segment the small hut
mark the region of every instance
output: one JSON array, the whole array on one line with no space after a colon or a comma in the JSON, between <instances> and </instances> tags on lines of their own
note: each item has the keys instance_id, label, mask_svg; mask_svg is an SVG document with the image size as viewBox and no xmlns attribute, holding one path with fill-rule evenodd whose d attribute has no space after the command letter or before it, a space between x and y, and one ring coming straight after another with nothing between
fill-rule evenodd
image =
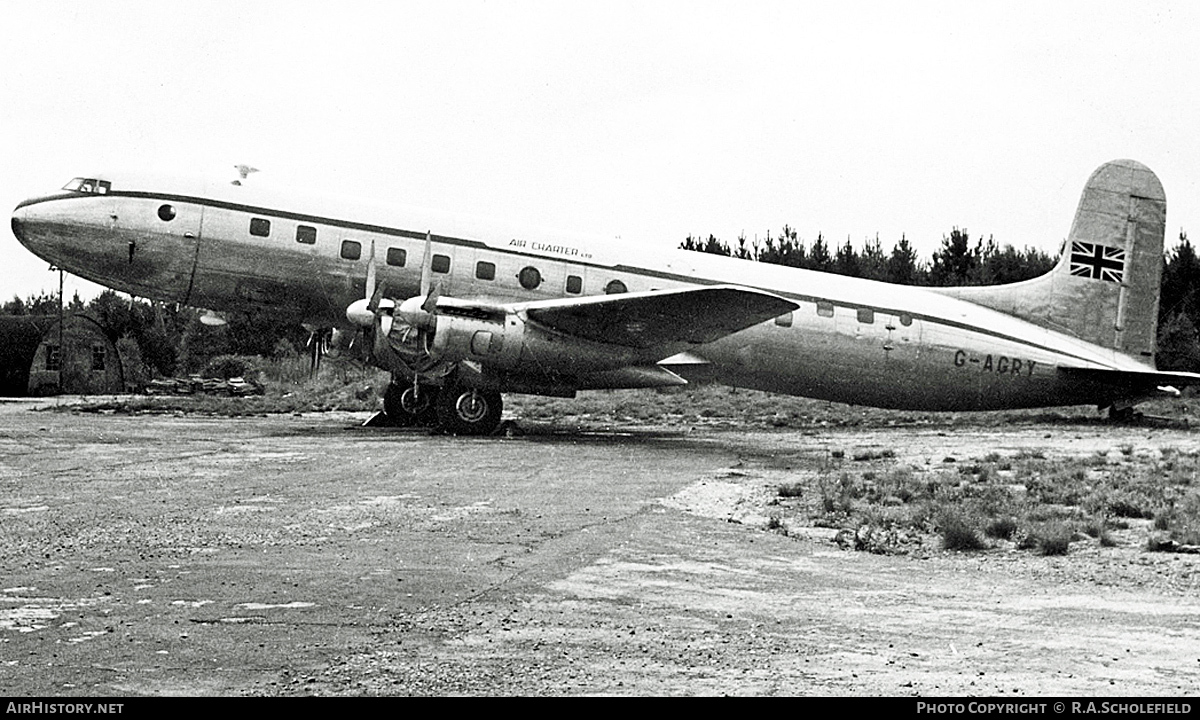
<instances>
[{"instance_id":1,"label":"small hut","mask_svg":"<svg viewBox=\"0 0 1200 720\"><path fill-rule=\"evenodd\" d=\"M5 350L0 359L4 384L0 391L7 395L94 394L118 393L124 391L124 369L117 348L97 321L84 313L74 313L64 317L61 327L56 316L8 316L0 319L0 332Z\"/></svg>"},{"instance_id":2,"label":"small hut","mask_svg":"<svg viewBox=\"0 0 1200 720\"><path fill-rule=\"evenodd\" d=\"M30 369L46 329L57 321L56 317L50 316L2 315L0 319L0 396L9 397L25 396L28 392Z\"/></svg>"}]
</instances>

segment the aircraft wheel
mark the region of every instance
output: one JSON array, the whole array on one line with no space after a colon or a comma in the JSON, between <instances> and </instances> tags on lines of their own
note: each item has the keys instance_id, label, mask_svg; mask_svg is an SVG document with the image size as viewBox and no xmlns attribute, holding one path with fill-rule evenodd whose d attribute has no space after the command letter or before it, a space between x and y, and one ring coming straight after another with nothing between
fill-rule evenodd
<instances>
[{"instance_id":1,"label":"aircraft wheel","mask_svg":"<svg viewBox=\"0 0 1200 720\"><path fill-rule=\"evenodd\" d=\"M411 384L390 384L384 396L384 411L392 425L405 427L416 425L431 425L436 423L435 399L439 388L423 384L416 392Z\"/></svg>"},{"instance_id":2,"label":"aircraft wheel","mask_svg":"<svg viewBox=\"0 0 1200 720\"><path fill-rule=\"evenodd\" d=\"M491 433L499 426L502 412L502 399L500 393L460 387L448 387L442 389L435 401L435 405L438 421L442 429L454 434L469 435L483 435Z\"/></svg>"}]
</instances>

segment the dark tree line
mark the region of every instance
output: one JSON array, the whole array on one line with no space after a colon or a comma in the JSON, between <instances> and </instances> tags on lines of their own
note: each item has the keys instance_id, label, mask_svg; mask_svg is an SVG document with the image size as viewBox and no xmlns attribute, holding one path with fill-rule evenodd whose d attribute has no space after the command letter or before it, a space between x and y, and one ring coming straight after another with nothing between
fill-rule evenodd
<instances>
[{"instance_id":1,"label":"dark tree line","mask_svg":"<svg viewBox=\"0 0 1200 720\"><path fill-rule=\"evenodd\" d=\"M1010 245L998 246L992 237L977 239L973 244L966 229L954 228L928 262L920 260L910 242L903 235L889 253L884 250L878 237L864 241L861 248L856 248L849 239L833 248L820 233L810 245L800 239L795 229L785 225L782 231L774 237L768 232L765 239L749 241L742 235L733 247L711 235L705 240L689 236L679 246L684 249L755 260L762 262L902 284L935 286L1000 284L1032 278L1045 273L1054 266L1056 259L1035 248L1017 250Z\"/></svg>"},{"instance_id":2,"label":"dark tree line","mask_svg":"<svg viewBox=\"0 0 1200 720\"><path fill-rule=\"evenodd\" d=\"M1158 363L1160 368L1200 372L1200 295L1200 261L1185 232L1180 232L1179 242L1167 255L1164 262L1159 310L1158 347Z\"/></svg>"},{"instance_id":3,"label":"dark tree line","mask_svg":"<svg viewBox=\"0 0 1200 720\"><path fill-rule=\"evenodd\" d=\"M1029 247L1019 250L1010 245L999 246L991 236L972 241L966 229L954 228L927 262L921 260L904 235L889 252L884 251L878 238L865 240L859 249L849 241L832 248L820 233L810 245L801 240L795 229L786 225L778 235L750 241L743 235L731 246L710 234L706 239L689 236L679 245L684 249L907 285L946 286L1003 284L1037 277L1051 270L1058 260L1035 248ZM1162 369L1200 371L1200 261L1185 232L1180 232L1179 243L1164 256L1158 332L1158 366Z\"/></svg>"},{"instance_id":4,"label":"dark tree line","mask_svg":"<svg viewBox=\"0 0 1200 720\"><path fill-rule=\"evenodd\" d=\"M201 323L202 311L190 308L174 308L129 297L106 289L86 304L76 295L64 308L67 313L84 311L97 320L120 349L128 367L136 373L140 369L148 375L169 376L200 371L213 357L221 355L257 355L265 357L296 353L307 342L307 332L295 322L280 322L277 317L264 311L229 314L225 326L213 327ZM58 294L42 294L23 300L17 296L0 306L0 313L12 315L58 315Z\"/></svg>"}]
</instances>

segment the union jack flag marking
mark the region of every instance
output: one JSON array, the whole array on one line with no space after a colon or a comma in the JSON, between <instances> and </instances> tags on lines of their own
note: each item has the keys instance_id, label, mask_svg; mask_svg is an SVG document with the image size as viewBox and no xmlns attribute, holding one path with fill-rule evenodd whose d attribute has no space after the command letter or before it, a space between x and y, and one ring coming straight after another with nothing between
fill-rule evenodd
<instances>
[{"instance_id":1,"label":"union jack flag marking","mask_svg":"<svg viewBox=\"0 0 1200 720\"><path fill-rule=\"evenodd\" d=\"M1125 250L1104 245L1084 242L1071 242L1070 275L1118 283L1122 282L1126 255Z\"/></svg>"}]
</instances>

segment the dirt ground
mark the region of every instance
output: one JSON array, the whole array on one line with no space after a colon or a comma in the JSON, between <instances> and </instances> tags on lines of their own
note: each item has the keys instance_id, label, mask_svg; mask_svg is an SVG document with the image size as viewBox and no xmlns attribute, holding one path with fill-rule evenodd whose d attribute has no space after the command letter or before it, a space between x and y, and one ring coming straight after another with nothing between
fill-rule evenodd
<instances>
[{"instance_id":1,"label":"dirt ground","mask_svg":"<svg viewBox=\"0 0 1200 720\"><path fill-rule=\"evenodd\" d=\"M887 557L838 549L830 529L793 526L789 536L765 530L774 487L808 479L834 454L889 448L892 463L926 464L1035 451L1057 458L1107 452L1130 458L1200 445L1197 430L1062 424L828 428L744 431L728 427L615 428L521 424L513 437L457 438L358 426L366 416L338 413L234 419L35 411L29 402L5 402L0 410L0 685L14 695L564 695L1183 695L1200 688L1200 555L1146 553L1144 525L1123 530L1116 547L1074 542L1068 556L1050 557L1006 549L961 554L937 549Z\"/></svg>"}]
</instances>

